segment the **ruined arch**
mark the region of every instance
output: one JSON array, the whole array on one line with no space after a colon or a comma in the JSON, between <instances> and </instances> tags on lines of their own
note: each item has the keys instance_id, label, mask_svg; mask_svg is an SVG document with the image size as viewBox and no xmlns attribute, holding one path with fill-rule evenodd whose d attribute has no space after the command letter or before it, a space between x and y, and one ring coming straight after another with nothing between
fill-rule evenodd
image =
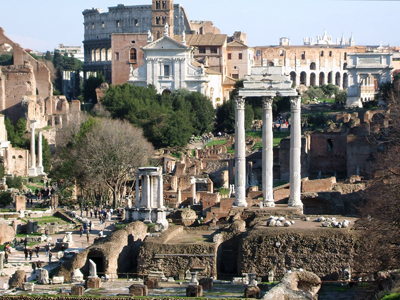
<instances>
[{"instance_id":1,"label":"ruined arch","mask_svg":"<svg viewBox=\"0 0 400 300\"><path fill-rule=\"evenodd\" d=\"M315 73L311 73L310 76L310 84L311 86L315 86L316 84L316 75Z\"/></svg>"},{"instance_id":2,"label":"ruined arch","mask_svg":"<svg viewBox=\"0 0 400 300\"><path fill-rule=\"evenodd\" d=\"M325 84L325 74L324 72L320 72L319 77L319 86L321 86Z\"/></svg>"},{"instance_id":3,"label":"ruined arch","mask_svg":"<svg viewBox=\"0 0 400 300\"><path fill-rule=\"evenodd\" d=\"M105 48L101 48L100 61L106 61L106 50Z\"/></svg>"},{"instance_id":4,"label":"ruined arch","mask_svg":"<svg viewBox=\"0 0 400 300\"><path fill-rule=\"evenodd\" d=\"M316 70L316 66L315 62L312 62L310 65L310 70Z\"/></svg>"},{"instance_id":5,"label":"ruined arch","mask_svg":"<svg viewBox=\"0 0 400 300\"><path fill-rule=\"evenodd\" d=\"M5 44L0 44L0 66L6 66L13 65L14 63L14 51L13 47L9 44L7 43L3 43Z\"/></svg>"},{"instance_id":6,"label":"ruined arch","mask_svg":"<svg viewBox=\"0 0 400 300\"><path fill-rule=\"evenodd\" d=\"M344 74L343 75L343 88L348 88L348 74L346 73Z\"/></svg>"},{"instance_id":7,"label":"ruined arch","mask_svg":"<svg viewBox=\"0 0 400 300\"><path fill-rule=\"evenodd\" d=\"M97 274L101 276L105 274L106 264L106 259L103 252L97 249L93 249L88 253L87 260L87 265L89 265L89 259L93 261L96 265L97 270Z\"/></svg>"},{"instance_id":8,"label":"ruined arch","mask_svg":"<svg viewBox=\"0 0 400 300\"><path fill-rule=\"evenodd\" d=\"M300 77L300 84L307 85L307 76L306 72L302 71L304 72L301 72Z\"/></svg>"},{"instance_id":9,"label":"ruined arch","mask_svg":"<svg viewBox=\"0 0 400 300\"><path fill-rule=\"evenodd\" d=\"M330 84L333 84L333 72L332 71L328 73L328 82L326 83Z\"/></svg>"},{"instance_id":10,"label":"ruined arch","mask_svg":"<svg viewBox=\"0 0 400 300\"><path fill-rule=\"evenodd\" d=\"M296 72L292 71L290 74L290 80L294 83L296 84L297 75Z\"/></svg>"},{"instance_id":11,"label":"ruined arch","mask_svg":"<svg viewBox=\"0 0 400 300\"><path fill-rule=\"evenodd\" d=\"M172 93L171 90L167 89L165 89L164 91L163 89L162 95L170 95Z\"/></svg>"},{"instance_id":12,"label":"ruined arch","mask_svg":"<svg viewBox=\"0 0 400 300\"><path fill-rule=\"evenodd\" d=\"M340 86L341 79L341 75L340 72L337 72L335 78L335 84L336 86Z\"/></svg>"}]
</instances>

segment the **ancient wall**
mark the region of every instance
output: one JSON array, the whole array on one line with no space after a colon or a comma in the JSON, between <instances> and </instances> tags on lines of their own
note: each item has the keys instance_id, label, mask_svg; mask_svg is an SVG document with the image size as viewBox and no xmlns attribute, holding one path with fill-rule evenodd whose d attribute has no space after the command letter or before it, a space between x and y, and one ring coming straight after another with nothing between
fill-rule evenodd
<instances>
[{"instance_id":1,"label":"ancient wall","mask_svg":"<svg viewBox=\"0 0 400 300\"><path fill-rule=\"evenodd\" d=\"M372 155L374 152L373 145L368 141L367 137L363 136L359 136L349 135L347 138L347 174L349 178L352 175L359 175L367 177L369 172L371 171L371 163Z\"/></svg>"},{"instance_id":2,"label":"ancient wall","mask_svg":"<svg viewBox=\"0 0 400 300\"><path fill-rule=\"evenodd\" d=\"M117 278L117 274L132 272L136 267L136 261L139 250L140 247L147 234L147 226L141 222L135 222L130 224L125 228L117 231L95 243L83 251L76 255L70 260L66 262L61 266L58 276L64 276L66 282L71 280L71 272L78 268L87 276L89 272L88 259L92 259L97 264L97 272L110 275L111 278Z\"/></svg>"},{"instance_id":3,"label":"ancient wall","mask_svg":"<svg viewBox=\"0 0 400 300\"><path fill-rule=\"evenodd\" d=\"M48 68L42 63L37 61L31 56L21 47L17 44L10 40L5 34L3 28L0 28L0 44L9 44L13 49L14 66L21 66L25 65L26 60L33 68L33 72L36 84L36 88L32 91L35 96L37 88L37 93L43 100L52 95L53 89L50 77L50 72Z\"/></svg>"},{"instance_id":4,"label":"ancient wall","mask_svg":"<svg viewBox=\"0 0 400 300\"><path fill-rule=\"evenodd\" d=\"M20 176L24 177L28 176L28 168L29 152L28 150L20 149L10 147L7 149L9 149L7 154L9 158L8 161L8 169L9 173L14 175L16 176Z\"/></svg>"},{"instance_id":5,"label":"ancient wall","mask_svg":"<svg viewBox=\"0 0 400 300\"><path fill-rule=\"evenodd\" d=\"M339 133L333 132L329 133L319 132L315 132L309 137L311 138L310 155L310 170L317 172L329 172L333 174L334 171L341 172L346 172L347 164L347 133Z\"/></svg>"},{"instance_id":6,"label":"ancient wall","mask_svg":"<svg viewBox=\"0 0 400 300\"><path fill-rule=\"evenodd\" d=\"M238 273L251 271L262 277L267 278L269 270L274 270L275 276L282 277L287 270L292 270L300 268L313 272L324 280L337 280L339 272L344 267L353 265L353 258L359 245L359 241L357 241L357 232L348 230L328 229L316 229L310 230L302 229L274 228L268 228L264 229L255 229L250 231L243 239L239 246L238 263Z\"/></svg>"},{"instance_id":7,"label":"ancient wall","mask_svg":"<svg viewBox=\"0 0 400 300\"><path fill-rule=\"evenodd\" d=\"M183 232L172 227L162 234L160 238L148 237L142 247L140 253L138 260L138 271L139 275L147 275L152 270L162 270L167 277L173 276L177 277L183 272L188 270L197 271L200 277L209 277L217 275L216 259L217 257L216 252L218 244L212 242L208 243L200 243L196 242L190 243L174 243L179 235L185 234L187 237L190 232ZM170 242L173 238L174 242ZM166 239L165 235L169 236Z\"/></svg>"},{"instance_id":8,"label":"ancient wall","mask_svg":"<svg viewBox=\"0 0 400 300\"><path fill-rule=\"evenodd\" d=\"M290 177L290 138L286 138L281 140L279 152L279 156L280 174L279 180L288 182ZM301 159L301 177L307 177L309 169L309 137L307 136L302 136Z\"/></svg>"}]
</instances>

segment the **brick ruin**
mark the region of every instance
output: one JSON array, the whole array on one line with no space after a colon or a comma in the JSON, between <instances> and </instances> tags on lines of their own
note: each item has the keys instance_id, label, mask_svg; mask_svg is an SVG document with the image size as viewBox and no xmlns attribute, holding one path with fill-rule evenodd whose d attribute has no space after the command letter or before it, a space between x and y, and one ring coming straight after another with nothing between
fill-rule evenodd
<instances>
[{"instance_id":1,"label":"brick ruin","mask_svg":"<svg viewBox=\"0 0 400 300\"><path fill-rule=\"evenodd\" d=\"M18 44L9 39L5 34L3 28L0 28L0 46L7 45L12 48L12 64L7 66L0 66L0 111L13 122L16 123L20 118L24 118L27 123L27 130L30 131L31 120L35 120L37 129L42 129L49 126L53 128L43 130L43 135L48 139L51 148L55 146L55 139L56 129L60 127L75 117L80 115L80 100L72 100L70 104L64 96L54 96L49 70L44 63L36 60L30 55ZM28 176L28 169L29 151L12 148L10 144L6 150L6 155L3 155L6 161L8 174L13 174L19 176ZM6 136L3 134L1 142L7 141ZM1 126L1 131L5 130L4 126ZM4 123L4 116L1 121Z\"/></svg>"}]
</instances>

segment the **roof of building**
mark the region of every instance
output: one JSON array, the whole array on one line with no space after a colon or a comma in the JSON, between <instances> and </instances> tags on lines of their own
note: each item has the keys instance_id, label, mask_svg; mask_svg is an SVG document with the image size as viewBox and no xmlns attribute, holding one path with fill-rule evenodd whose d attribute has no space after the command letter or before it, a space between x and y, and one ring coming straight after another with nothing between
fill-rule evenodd
<instances>
[{"instance_id":1,"label":"roof of building","mask_svg":"<svg viewBox=\"0 0 400 300\"><path fill-rule=\"evenodd\" d=\"M223 85L234 85L236 84L236 80L234 78L227 76L226 76L224 80Z\"/></svg>"},{"instance_id":2,"label":"roof of building","mask_svg":"<svg viewBox=\"0 0 400 300\"><path fill-rule=\"evenodd\" d=\"M187 45L194 46L222 46L226 43L228 35L224 34L214 34L208 33L203 35L197 34L191 35L193 34L187 35L186 36L186 41ZM182 37L182 35L176 35L175 34L174 39L181 43Z\"/></svg>"},{"instance_id":3,"label":"roof of building","mask_svg":"<svg viewBox=\"0 0 400 300\"><path fill-rule=\"evenodd\" d=\"M235 40L227 44L228 49L229 48L232 47L249 48L247 45L240 41L237 41Z\"/></svg>"}]
</instances>

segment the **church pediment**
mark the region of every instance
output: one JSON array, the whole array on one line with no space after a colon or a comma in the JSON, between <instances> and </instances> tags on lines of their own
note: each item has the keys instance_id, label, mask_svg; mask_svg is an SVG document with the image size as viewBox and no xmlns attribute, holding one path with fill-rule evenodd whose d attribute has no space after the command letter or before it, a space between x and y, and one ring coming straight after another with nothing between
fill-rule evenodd
<instances>
[{"instance_id":1,"label":"church pediment","mask_svg":"<svg viewBox=\"0 0 400 300\"><path fill-rule=\"evenodd\" d=\"M190 49L188 47L168 37L165 36L147 45L142 48L144 51L147 50L174 50L179 49L186 50Z\"/></svg>"}]
</instances>

